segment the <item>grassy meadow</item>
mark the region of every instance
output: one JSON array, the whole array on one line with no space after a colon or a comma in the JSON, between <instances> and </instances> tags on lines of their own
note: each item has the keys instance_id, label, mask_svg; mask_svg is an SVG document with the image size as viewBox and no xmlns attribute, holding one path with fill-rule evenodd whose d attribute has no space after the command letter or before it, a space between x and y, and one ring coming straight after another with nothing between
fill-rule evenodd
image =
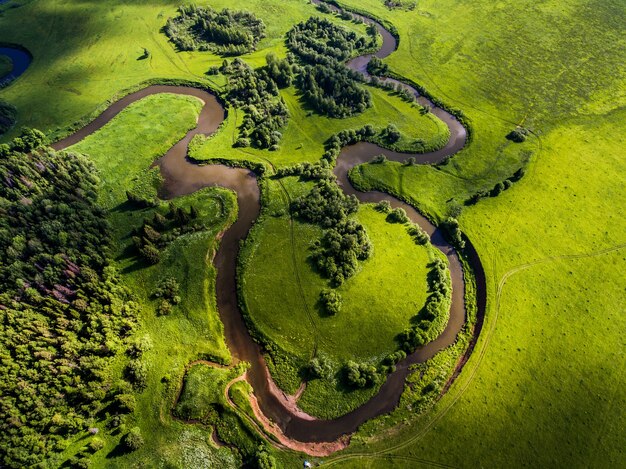
<instances>
[{"instance_id":1,"label":"grassy meadow","mask_svg":"<svg viewBox=\"0 0 626 469\"><path fill-rule=\"evenodd\" d=\"M426 301L428 264L440 254L429 245L417 246L408 234L404 225L390 223L372 205L362 205L356 217L365 226L373 247L373 255L360 264L360 271L337 290L343 298L343 307L337 315L328 316L319 303L320 291L329 286L329 281L316 272L308 260L312 243L321 236L321 228L278 215L287 211L288 204L275 202L269 206L267 215L253 228L252 239L244 251L245 269L241 276L243 291L248 312L256 330L272 344L272 370L277 381L288 392L295 393L302 379L299 368L304 365L315 355L327 358L332 365L335 378L310 381L299 402L301 409L324 418L336 417L350 410L371 396L374 390L345 392L338 372L348 360L377 364L387 355L398 349L397 335L409 326ZM270 194L285 190L291 200L304 189L295 177L270 183ZM278 201L281 195L275 194L271 200Z\"/></svg>"},{"instance_id":2,"label":"grassy meadow","mask_svg":"<svg viewBox=\"0 0 626 469\"><path fill-rule=\"evenodd\" d=\"M624 401L624 267L626 243L624 217L624 137L626 85L622 76L614 73L623 51L624 10L615 2L548 1L543 3L443 2L423 1L414 12L389 11L376 0L358 2L350 0L341 2L366 9L392 21L401 32L400 49L387 60L392 69L426 86L432 93L466 112L474 126L474 142L442 168L407 168L396 164L370 165L355 170L354 176L372 186L400 193L434 216L443 216L475 190L488 188L514 172L527 150L533 152L524 178L496 198L482 199L475 207L464 207L459 222L477 248L487 273L489 292L487 320L477 347L460 378L431 412L401 430L380 433L353 446L346 454L324 464L345 467L400 467L439 464L457 466L523 466L616 467L625 461L623 428L626 416L617 403ZM538 135L517 146L503 138L518 123L533 130Z\"/></svg>"}]
</instances>

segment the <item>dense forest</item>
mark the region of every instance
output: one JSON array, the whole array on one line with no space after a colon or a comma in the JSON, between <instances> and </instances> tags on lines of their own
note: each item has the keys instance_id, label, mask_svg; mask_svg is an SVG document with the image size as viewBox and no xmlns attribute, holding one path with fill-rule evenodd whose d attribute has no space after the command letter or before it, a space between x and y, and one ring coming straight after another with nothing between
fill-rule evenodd
<instances>
[{"instance_id":1,"label":"dense forest","mask_svg":"<svg viewBox=\"0 0 626 469\"><path fill-rule=\"evenodd\" d=\"M39 464L65 448L73 434L89 429L90 418L108 402L112 413L123 413L130 410L119 398L131 385L120 385L111 373L110 366L115 357L124 350L124 343L135 325L136 308L127 289L120 284L117 273L108 263L109 229L104 210L96 203L98 182L93 165L85 158L76 154L57 153L46 149L35 150L43 142L43 134L36 131L26 131L9 145L0 145L0 284L0 367L3 378L0 382L0 460L5 467L25 467ZM91 449L100 445L93 439Z\"/></svg>"},{"instance_id":2,"label":"dense forest","mask_svg":"<svg viewBox=\"0 0 626 469\"><path fill-rule=\"evenodd\" d=\"M250 12L225 9L219 12L209 7L199 7L192 5L181 5L178 9L178 16L174 18L169 18L164 28L166 34L179 50L188 51L196 50L211 51L224 56L233 56L240 55L254 51L258 43L265 35L265 26L263 22Z\"/></svg>"},{"instance_id":3,"label":"dense forest","mask_svg":"<svg viewBox=\"0 0 626 469\"><path fill-rule=\"evenodd\" d=\"M371 97L369 92L359 85L363 80L362 75L345 67L344 62L356 55L376 47L377 32L375 28L368 28L368 37L362 36L335 25L327 19L312 16L305 22L295 25L287 35L287 46L305 66L297 78L296 83L306 102L318 112L331 117L342 118L362 112L371 105Z\"/></svg>"}]
</instances>

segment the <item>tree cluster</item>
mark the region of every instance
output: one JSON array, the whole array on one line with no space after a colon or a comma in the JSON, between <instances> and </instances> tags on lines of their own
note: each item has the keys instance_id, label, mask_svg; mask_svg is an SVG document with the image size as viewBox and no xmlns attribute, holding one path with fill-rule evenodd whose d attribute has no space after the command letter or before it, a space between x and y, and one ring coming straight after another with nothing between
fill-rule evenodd
<instances>
[{"instance_id":1,"label":"tree cluster","mask_svg":"<svg viewBox=\"0 0 626 469\"><path fill-rule=\"evenodd\" d=\"M372 102L370 92L358 85L363 79L361 75L341 65L327 66L315 65L313 66L305 66L302 72L297 78L296 83L304 98L310 106L320 113L335 118L345 118L362 112L371 106Z\"/></svg>"},{"instance_id":2,"label":"tree cluster","mask_svg":"<svg viewBox=\"0 0 626 469\"><path fill-rule=\"evenodd\" d=\"M311 17L305 22L297 24L287 33L287 47L306 65L298 76L296 84L307 102L320 113L338 118L346 117L362 112L371 105L371 97L368 91L358 85L364 80L361 75L346 68L343 63L353 56L357 51L362 52L375 46L377 33L375 29L368 37L358 35L334 24L325 18Z\"/></svg>"},{"instance_id":3,"label":"tree cluster","mask_svg":"<svg viewBox=\"0 0 626 469\"><path fill-rule=\"evenodd\" d=\"M181 5L178 9L178 16L174 18L169 18L164 28L165 33L180 51L206 50L225 56L236 56L254 51L258 43L265 35L265 24L251 12L225 9L219 12L209 7L200 7L192 5Z\"/></svg>"},{"instance_id":4,"label":"tree cluster","mask_svg":"<svg viewBox=\"0 0 626 469\"><path fill-rule=\"evenodd\" d=\"M530 133L529 130L518 126L518 127L507 134L506 137L509 140L517 143L521 143L525 141L527 137Z\"/></svg>"},{"instance_id":5,"label":"tree cluster","mask_svg":"<svg viewBox=\"0 0 626 469\"><path fill-rule=\"evenodd\" d=\"M280 130L288 122L289 114L286 105L279 92L279 86L273 78L274 75L283 84L290 83L292 74L291 67L286 61L281 61L270 55L267 59L268 67L256 70L251 68L243 61L235 59L232 64L225 63L222 68L223 72L229 74L229 85L228 100L244 111L245 115L239 130L239 138L234 146L242 147L253 146L259 148L268 148L276 151L282 137Z\"/></svg>"},{"instance_id":6,"label":"tree cluster","mask_svg":"<svg viewBox=\"0 0 626 469\"><path fill-rule=\"evenodd\" d=\"M291 207L292 213L297 217L309 222L317 224L326 229L321 239L314 244L311 259L322 273L332 280L333 284L339 285L356 272L359 260L364 260L369 257L371 250L371 244L363 226L353 220L347 219L349 215L355 213L358 208L358 200L353 196L346 196L332 180L321 180L308 194L293 201Z\"/></svg>"},{"instance_id":7,"label":"tree cluster","mask_svg":"<svg viewBox=\"0 0 626 469\"><path fill-rule=\"evenodd\" d=\"M348 361L345 367L346 378L349 385L354 387L361 388L369 387L378 383L380 379L377 369L372 365L364 364L360 364L353 361Z\"/></svg>"},{"instance_id":8,"label":"tree cluster","mask_svg":"<svg viewBox=\"0 0 626 469\"><path fill-rule=\"evenodd\" d=\"M295 25L287 34L287 47L305 63L313 65L321 65L329 67L333 67L348 60L356 53L375 46L376 36L368 38L358 35L354 32L336 25L327 19L319 17L311 17L307 21Z\"/></svg>"},{"instance_id":9,"label":"tree cluster","mask_svg":"<svg viewBox=\"0 0 626 469\"><path fill-rule=\"evenodd\" d=\"M438 259L432 263L433 264L428 276L428 281L430 294L427 299L426 304L418 316L418 321L399 335L398 339L403 350L408 353L425 344L428 339L428 333L431 329L434 321L439 315L443 313L442 308L450 294L451 290L451 283L446 264L443 260Z\"/></svg>"},{"instance_id":10,"label":"tree cluster","mask_svg":"<svg viewBox=\"0 0 626 469\"><path fill-rule=\"evenodd\" d=\"M340 312L343 303L341 295L335 290L326 288L321 291L319 300L322 307L326 314L330 315L334 315Z\"/></svg>"},{"instance_id":11,"label":"tree cluster","mask_svg":"<svg viewBox=\"0 0 626 469\"><path fill-rule=\"evenodd\" d=\"M513 183L518 181L524 176L525 172L524 168L520 168L510 177L502 181L495 184L493 188L489 190L482 190L477 192L465 201L465 205L473 205L477 203L480 199L490 197L496 197L502 192L510 188L513 184Z\"/></svg>"},{"instance_id":12,"label":"tree cluster","mask_svg":"<svg viewBox=\"0 0 626 469\"><path fill-rule=\"evenodd\" d=\"M135 324L137 306L109 263L110 230L103 208L98 205L96 191L99 183L93 164L78 154L59 154L49 150L32 151L43 141L43 133L27 130L20 138L0 148L0 298L0 460L5 467L32 467L64 449L74 433L88 429L86 423L112 396L111 391L114 380L110 366L121 351Z\"/></svg>"},{"instance_id":13,"label":"tree cluster","mask_svg":"<svg viewBox=\"0 0 626 469\"><path fill-rule=\"evenodd\" d=\"M133 232L133 243L139 255L149 264L154 265L160 262L161 249L165 248L168 244L180 236L184 234L205 229L204 225L198 221L199 213L195 207L191 206L189 212L170 203L168 211L163 215L157 211L151 219L144 219L142 226Z\"/></svg>"}]
</instances>

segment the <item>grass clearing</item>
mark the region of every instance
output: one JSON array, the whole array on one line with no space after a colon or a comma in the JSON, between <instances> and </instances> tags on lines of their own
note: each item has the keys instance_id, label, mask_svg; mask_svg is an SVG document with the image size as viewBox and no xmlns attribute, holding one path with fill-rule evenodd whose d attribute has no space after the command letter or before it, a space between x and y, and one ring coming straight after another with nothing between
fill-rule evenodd
<instances>
[{"instance_id":1,"label":"grass clearing","mask_svg":"<svg viewBox=\"0 0 626 469\"><path fill-rule=\"evenodd\" d=\"M272 357L274 375L278 383L291 394L296 391L301 379L299 368L308 363L314 352L329 359L335 373L349 360L377 363L399 347L394 337L406 328L424 305L427 294L427 264L439 254L434 248L415 245L403 225L389 223L372 206L363 205L356 216L366 228L373 245L373 256L361 264L361 271L338 289L343 299L343 308L336 316L327 316L319 303L319 294L329 283L312 268L307 260L312 242L320 237L321 231L318 227L289 219L285 216L267 216L255 226L252 241L245 250L246 267L242 277L243 292L249 313L256 329L276 347ZM298 403L304 410L325 418L343 414L371 396L372 390L347 392L337 380L313 380ZM286 178L284 184L291 197L297 196L292 191L299 184L295 178ZM277 182L272 182L273 190L278 192ZM271 206L275 213L281 213L277 206ZM282 214L288 208L283 205ZM289 234L293 228L293 239Z\"/></svg>"}]
</instances>

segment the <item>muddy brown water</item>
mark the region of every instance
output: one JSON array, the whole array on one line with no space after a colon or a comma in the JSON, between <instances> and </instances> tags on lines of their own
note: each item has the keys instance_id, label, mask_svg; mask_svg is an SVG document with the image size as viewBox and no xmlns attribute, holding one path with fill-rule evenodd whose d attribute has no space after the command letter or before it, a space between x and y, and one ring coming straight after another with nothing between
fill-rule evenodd
<instances>
[{"instance_id":1,"label":"muddy brown water","mask_svg":"<svg viewBox=\"0 0 626 469\"><path fill-rule=\"evenodd\" d=\"M427 360L443 349L453 344L465 321L463 270L456 251L446 242L440 231L412 207L388 194L374 191L365 193L357 191L348 181L348 171L356 165L368 161L374 156L384 153L389 159L401 161L413 155L419 163L437 163L450 156L463 147L466 135L463 126L445 111L433 107L433 112L441 115L450 128L451 138L447 145L439 151L423 154L411 154L391 152L373 144L361 143L343 148L334 170L340 186L346 194L353 194L363 203L388 200L392 206L404 208L411 220L419 224L431 237L431 242L447 256L453 287L449 322L441 335L397 364L396 371L390 374L375 396L354 411L333 420L317 419L289 406L284 395L274 383L265 363L261 348L251 338L238 305L236 269L240 246L260 213L260 194L255 175L248 170L216 165L196 165L187 158L188 145L194 135L214 133L225 118L224 108L213 95L203 90L178 86L157 85L148 87L127 96L114 103L92 122L68 137L51 146L57 150L65 149L98 130L129 105L147 96L160 93L172 93L196 97L204 102L197 126L155 163L159 165L165 181L159 195L166 199L192 193L202 188L216 185L236 191L239 210L236 222L224 232L213 263L217 269L216 294L218 309L223 324L227 345L236 359L251 362L248 378L264 414L280 426L287 437L303 442L328 442L355 431L360 425L370 419L393 410L398 404L410 366ZM485 298L484 275L477 255L470 244L471 253L470 260L477 274L478 288L479 322L474 335L475 339L480 329ZM395 50L396 40L376 22L385 42L377 56L384 57ZM350 61L349 66L360 71L372 55ZM473 347L473 341L455 374L459 373L462 365Z\"/></svg>"}]
</instances>

